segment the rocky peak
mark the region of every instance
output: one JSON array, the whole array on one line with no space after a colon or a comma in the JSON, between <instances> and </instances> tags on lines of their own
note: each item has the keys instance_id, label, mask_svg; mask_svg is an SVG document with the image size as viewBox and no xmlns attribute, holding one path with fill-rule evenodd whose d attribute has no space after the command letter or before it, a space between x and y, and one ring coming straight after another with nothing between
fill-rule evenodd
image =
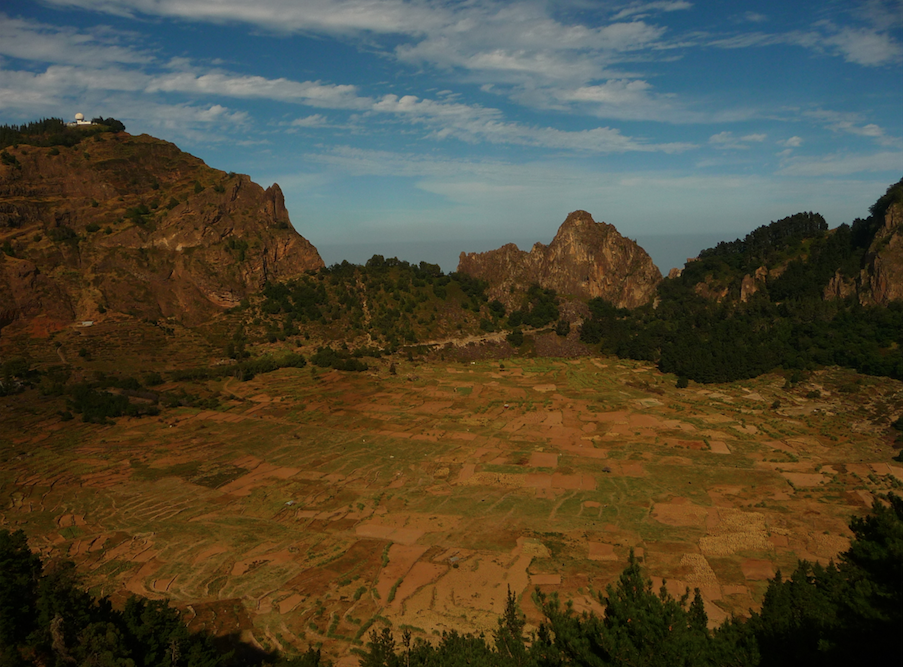
<instances>
[{"instance_id":1,"label":"rocky peak","mask_svg":"<svg viewBox=\"0 0 903 667\"><path fill-rule=\"evenodd\" d=\"M596 223L588 212L579 210L569 214L548 246L537 242L529 252L519 250L515 244L508 244L496 250L480 253L461 253L457 270L489 282L489 296L499 300L509 307L516 307L524 291L532 284L555 290L564 297L584 300L596 297L605 298L619 307L633 308L650 302L662 275L646 252L633 241L620 235L614 226L601 222Z\"/></svg>"}]
</instances>

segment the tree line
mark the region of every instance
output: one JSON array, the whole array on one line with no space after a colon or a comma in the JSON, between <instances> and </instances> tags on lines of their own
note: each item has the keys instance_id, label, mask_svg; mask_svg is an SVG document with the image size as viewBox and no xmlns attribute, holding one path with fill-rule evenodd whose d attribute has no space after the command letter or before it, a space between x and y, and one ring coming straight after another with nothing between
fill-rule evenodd
<instances>
[{"instance_id":1,"label":"tree line","mask_svg":"<svg viewBox=\"0 0 903 667\"><path fill-rule=\"evenodd\" d=\"M114 118L97 117L91 120L94 126L83 126L71 129L62 119L53 117L30 122L19 125L13 124L6 124L0 125L0 148L22 144L45 147L61 146L70 147L78 144L85 138L99 132L123 132L126 128L122 122Z\"/></svg>"}]
</instances>

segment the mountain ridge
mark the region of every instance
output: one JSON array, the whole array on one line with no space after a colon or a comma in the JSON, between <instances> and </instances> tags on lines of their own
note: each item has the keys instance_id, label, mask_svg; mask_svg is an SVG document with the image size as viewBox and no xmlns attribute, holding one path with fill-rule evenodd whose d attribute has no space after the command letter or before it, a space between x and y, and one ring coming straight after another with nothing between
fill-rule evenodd
<instances>
[{"instance_id":1,"label":"mountain ridge","mask_svg":"<svg viewBox=\"0 0 903 667\"><path fill-rule=\"evenodd\" d=\"M35 146L24 144L6 147L0 167L0 228L4 241L0 264L2 322L43 314L64 320L97 319L112 311L148 318L173 317L187 324L198 324L259 290L268 280L289 278L324 265L315 247L292 228L281 189L276 184L265 190L245 176L214 169L170 143L145 135L133 136L123 132L95 134L73 146Z\"/></svg>"}]
</instances>

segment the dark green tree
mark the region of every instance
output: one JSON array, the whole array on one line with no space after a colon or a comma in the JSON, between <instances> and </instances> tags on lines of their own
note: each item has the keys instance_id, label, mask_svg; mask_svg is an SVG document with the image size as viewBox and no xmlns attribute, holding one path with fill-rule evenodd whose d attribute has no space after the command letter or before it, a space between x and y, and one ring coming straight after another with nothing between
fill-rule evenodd
<instances>
[{"instance_id":1,"label":"dark green tree","mask_svg":"<svg viewBox=\"0 0 903 667\"><path fill-rule=\"evenodd\" d=\"M18 644L34 630L37 616L38 585L42 572L42 565L40 559L30 551L24 531L19 530L13 533L5 530L0 532L0 593L0 653L13 652Z\"/></svg>"}]
</instances>

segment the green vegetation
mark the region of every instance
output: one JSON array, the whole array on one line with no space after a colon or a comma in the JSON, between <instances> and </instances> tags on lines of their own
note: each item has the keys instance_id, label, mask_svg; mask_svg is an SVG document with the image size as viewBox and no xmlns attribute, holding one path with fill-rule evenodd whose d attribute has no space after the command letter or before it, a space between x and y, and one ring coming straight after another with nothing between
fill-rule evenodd
<instances>
[{"instance_id":1,"label":"green vegetation","mask_svg":"<svg viewBox=\"0 0 903 667\"><path fill-rule=\"evenodd\" d=\"M311 358L311 363L320 367L327 367L345 371L355 371L359 372L368 370L367 364L355 357L354 354L346 351L337 351L329 347L321 347ZM362 357L362 352L357 355Z\"/></svg>"},{"instance_id":2,"label":"green vegetation","mask_svg":"<svg viewBox=\"0 0 903 667\"><path fill-rule=\"evenodd\" d=\"M0 396L16 393L24 388L26 382L36 373L32 371L31 366L27 358L19 356L6 359L0 367Z\"/></svg>"},{"instance_id":3,"label":"green vegetation","mask_svg":"<svg viewBox=\"0 0 903 667\"><path fill-rule=\"evenodd\" d=\"M60 146L69 147L77 145L85 138L104 132L118 132L125 131L125 124L113 118L106 119L99 117L92 120L95 125L87 125L79 127L68 127L63 119L55 118L43 119L21 125L0 125L0 148L21 144L45 147L55 147Z\"/></svg>"},{"instance_id":4,"label":"green vegetation","mask_svg":"<svg viewBox=\"0 0 903 667\"><path fill-rule=\"evenodd\" d=\"M67 409L82 415L82 421L103 424L111 424L111 419L125 416L158 415L160 410L155 404L141 403L134 403L130 401L128 395L101 390L89 384L78 384L68 389L70 397L67 401Z\"/></svg>"},{"instance_id":5,"label":"green vegetation","mask_svg":"<svg viewBox=\"0 0 903 667\"><path fill-rule=\"evenodd\" d=\"M173 391L161 392L150 389L164 383L163 375L156 371L143 373L141 380L128 375L113 375L97 372L93 380L70 383L72 375L71 367L51 366L42 371L34 370L25 357L11 357L0 368L0 396L17 393L36 384L43 396L66 396L65 411L58 411L66 419L72 419L72 413L80 414L84 422L110 425L114 419L124 416L137 417L158 415L161 409L187 406L205 409L215 409L219 407L217 396L201 396L181 388ZM241 381L247 381L259 374L272 372L282 368L303 368L308 363L302 354L291 352L276 356L267 355L252 359L244 358L236 364L211 367L196 367L169 372L170 379L183 382L201 381L232 376ZM86 348L80 348L78 355L89 361L91 355Z\"/></svg>"},{"instance_id":6,"label":"green vegetation","mask_svg":"<svg viewBox=\"0 0 903 667\"><path fill-rule=\"evenodd\" d=\"M444 275L438 266L423 262L416 266L401 260L375 255L363 266L343 262L285 283L268 283L263 290L264 301L259 305L260 316L272 320L281 315L283 334L303 325L327 327L341 324L341 338L368 334L391 350L403 344L415 344L422 338L436 334L440 328L454 322L462 323L468 320L467 311L477 314L469 320L475 325L481 317L488 320L497 319L500 304L489 306L485 291L488 284L464 274Z\"/></svg>"},{"instance_id":7,"label":"green vegetation","mask_svg":"<svg viewBox=\"0 0 903 667\"><path fill-rule=\"evenodd\" d=\"M125 218L134 222L137 224L145 224L147 221L147 217L151 215L151 211L146 204L138 204L140 205L126 209L124 216Z\"/></svg>"},{"instance_id":8,"label":"green vegetation","mask_svg":"<svg viewBox=\"0 0 903 667\"><path fill-rule=\"evenodd\" d=\"M94 117L91 122L95 124L105 126L112 132L124 132L126 129L125 125L120 121L114 118Z\"/></svg>"},{"instance_id":9,"label":"green vegetation","mask_svg":"<svg viewBox=\"0 0 903 667\"><path fill-rule=\"evenodd\" d=\"M245 261L247 252L249 245L246 240L230 236L226 242L226 248L231 252L235 254L239 262Z\"/></svg>"},{"instance_id":10,"label":"green vegetation","mask_svg":"<svg viewBox=\"0 0 903 667\"><path fill-rule=\"evenodd\" d=\"M619 357L656 362L661 370L701 382L726 382L756 376L779 367L804 370L829 365L847 366L867 374L903 379L903 304L895 301L888 306L862 306L856 296L826 300L824 293L829 281L837 274L852 283L858 276L870 245L889 205L903 201L903 180L892 187L872 209L872 216L828 233L821 216L804 212L759 228L742 240L722 244L702 252L698 261L688 263L680 278L662 281L657 303L630 311L616 308L599 298L589 302L591 316L581 327L581 340ZM770 270L757 291L741 299L741 280L763 266ZM696 288L701 284L726 293L720 301L700 296Z\"/></svg>"},{"instance_id":11,"label":"green vegetation","mask_svg":"<svg viewBox=\"0 0 903 667\"><path fill-rule=\"evenodd\" d=\"M199 367L173 371L169 374L173 381L195 381L223 377L234 377L242 381L247 381L259 374L271 372L286 367L303 368L308 363L302 355L295 353L288 353L280 356L263 356L256 359L247 359L233 365L228 365L212 367Z\"/></svg>"},{"instance_id":12,"label":"green vegetation","mask_svg":"<svg viewBox=\"0 0 903 667\"><path fill-rule=\"evenodd\" d=\"M559 313L555 291L545 289L534 283L529 288L524 298L522 308L512 312L508 318L509 327L517 327L523 325L537 328L545 326L558 319Z\"/></svg>"}]
</instances>

